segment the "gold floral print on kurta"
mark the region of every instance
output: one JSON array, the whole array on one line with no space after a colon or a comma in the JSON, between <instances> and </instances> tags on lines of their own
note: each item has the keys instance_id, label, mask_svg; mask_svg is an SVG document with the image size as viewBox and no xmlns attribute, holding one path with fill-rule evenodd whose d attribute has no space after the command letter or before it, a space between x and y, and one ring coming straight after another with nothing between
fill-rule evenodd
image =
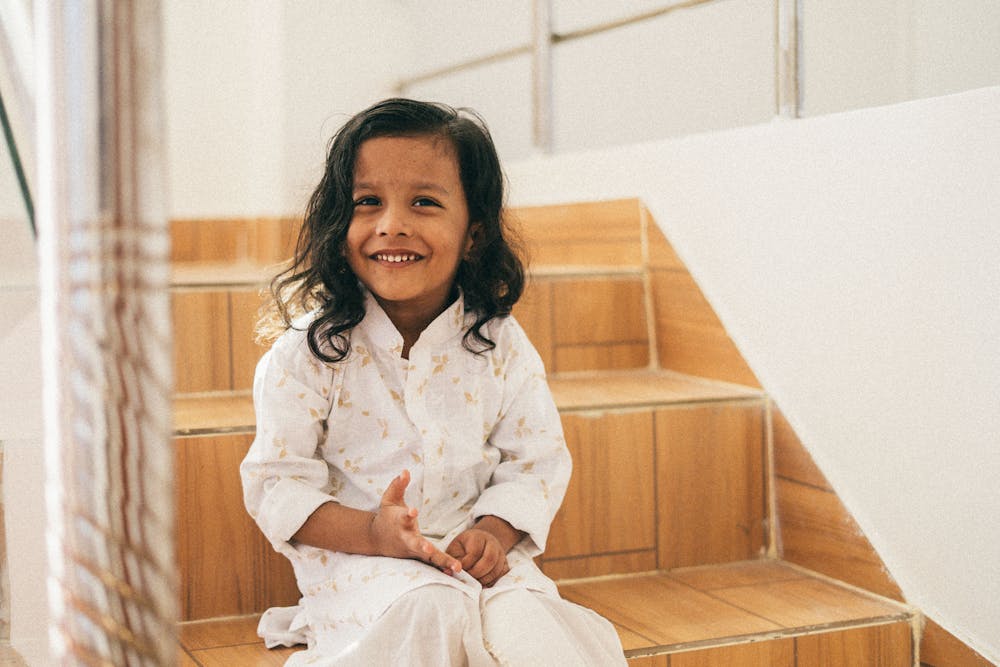
<instances>
[{"instance_id":1,"label":"gold floral print on kurta","mask_svg":"<svg viewBox=\"0 0 1000 667\"><path fill-rule=\"evenodd\" d=\"M301 321L275 344L258 365L254 391L258 434L241 468L247 506L272 544L292 561L302 596L301 609L311 628L329 628L334 641L346 641L399 596L416 587L432 583L477 590L479 585L467 576L451 577L417 561L344 554L289 543L289 539L320 504L332 501L368 511L377 508L384 489L405 468L412 474L405 498L408 505L420 508L420 530L442 548L480 516L497 514L528 535L509 555L512 571L484 596L523 587L555 594L554 586L531 561L542 549L569 479L570 462L540 359L513 318L490 321L482 331L497 347L476 355L463 347L463 334L476 319L457 302L423 332L405 360L401 359L402 338L373 298L366 296L366 318L350 333L351 351L342 363L322 365L310 354Z\"/></svg>"}]
</instances>

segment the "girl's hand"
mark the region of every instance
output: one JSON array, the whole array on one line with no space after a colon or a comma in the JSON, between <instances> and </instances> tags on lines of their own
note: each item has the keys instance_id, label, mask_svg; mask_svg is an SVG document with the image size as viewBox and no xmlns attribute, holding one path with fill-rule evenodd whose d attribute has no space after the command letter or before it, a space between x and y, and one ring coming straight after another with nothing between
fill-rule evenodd
<instances>
[{"instance_id":1,"label":"girl's hand","mask_svg":"<svg viewBox=\"0 0 1000 667\"><path fill-rule=\"evenodd\" d=\"M462 570L462 565L458 560L436 548L420 533L417 520L418 510L405 504L404 493L410 481L410 473L405 469L400 475L394 478L382 496L380 507L372 516L369 526L369 537L379 555L401 558L412 558L424 561L449 574L455 574Z\"/></svg>"},{"instance_id":2,"label":"girl's hand","mask_svg":"<svg viewBox=\"0 0 1000 667\"><path fill-rule=\"evenodd\" d=\"M498 538L491 533L481 529L473 527L459 534L446 549L446 554L459 559L462 567L484 587L491 587L510 570L506 557L506 551Z\"/></svg>"}]
</instances>

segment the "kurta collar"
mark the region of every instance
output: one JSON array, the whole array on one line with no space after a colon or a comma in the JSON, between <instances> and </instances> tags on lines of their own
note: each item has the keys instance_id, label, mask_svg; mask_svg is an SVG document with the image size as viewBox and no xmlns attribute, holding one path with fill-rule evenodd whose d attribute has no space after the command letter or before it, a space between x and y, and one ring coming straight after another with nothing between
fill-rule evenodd
<instances>
[{"instance_id":1,"label":"kurta collar","mask_svg":"<svg viewBox=\"0 0 1000 667\"><path fill-rule=\"evenodd\" d=\"M364 328L371 342L381 348L401 354L403 343L402 336L378 302L368 290L363 288L366 314L360 326ZM419 349L429 346L435 346L448 341L458 335L464 334L466 315L464 307L464 295L459 288L458 297L422 332L414 347Z\"/></svg>"}]
</instances>

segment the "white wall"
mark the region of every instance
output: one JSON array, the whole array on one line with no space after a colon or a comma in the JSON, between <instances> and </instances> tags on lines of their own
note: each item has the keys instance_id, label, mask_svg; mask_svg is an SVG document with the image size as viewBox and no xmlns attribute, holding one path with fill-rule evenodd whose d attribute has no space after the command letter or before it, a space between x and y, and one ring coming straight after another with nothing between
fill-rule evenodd
<instances>
[{"instance_id":1,"label":"white wall","mask_svg":"<svg viewBox=\"0 0 1000 667\"><path fill-rule=\"evenodd\" d=\"M1000 261L1000 86L946 97L798 121L782 121L730 131L508 164L513 204L534 204L640 195L694 275L758 377L779 404L912 603L993 661L1000 657L1000 532L996 527L1000 509L1000 408Z\"/></svg>"},{"instance_id":2,"label":"white wall","mask_svg":"<svg viewBox=\"0 0 1000 667\"><path fill-rule=\"evenodd\" d=\"M949 2L933 0L802 0L803 114L815 115L933 96L1000 84L1000 4L994 0L961 0Z\"/></svg>"}]
</instances>

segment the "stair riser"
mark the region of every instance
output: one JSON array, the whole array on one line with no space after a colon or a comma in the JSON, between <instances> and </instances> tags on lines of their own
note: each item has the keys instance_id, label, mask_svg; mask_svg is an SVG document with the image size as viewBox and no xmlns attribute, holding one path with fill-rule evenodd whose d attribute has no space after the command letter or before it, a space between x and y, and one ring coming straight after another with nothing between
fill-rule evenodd
<instances>
[{"instance_id":1,"label":"stair riser","mask_svg":"<svg viewBox=\"0 0 1000 667\"><path fill-rule=\"evenodd\" d=\"M529 284L522 302L516 307L514 313L536 346L549 372L643 368L649 365L650 349L642 280L637 276L617 276L603 279L576 278L536 279ZM175 289L171 295L174 330L176 392L181 393L246 390L251 389L254 367L265 349L252 342L261 296L255 286L229 289Z\"/></svg>"},{"instance_id":2,"label":"stair riser","mask_svg":"<svg viewBox=\"0 0 1000 667\"><path fill-rule=\"evenodd\" d=\"M762 423L765 407L762 401L739 402L598 413L567 412L561 416L574 463L574 474L561 511L554 521L547 550L540 562L542 569L556 579L623 573L757 558L765 549ZM252 434L174 439L177 453L179 554L184 620L257 612L273 604L291 604L297 595L287 563L272 551L243 509L238 466L253 438ZM679 474L680 466L699 471L696 475Z\"/></svg>"}]
</instances>

